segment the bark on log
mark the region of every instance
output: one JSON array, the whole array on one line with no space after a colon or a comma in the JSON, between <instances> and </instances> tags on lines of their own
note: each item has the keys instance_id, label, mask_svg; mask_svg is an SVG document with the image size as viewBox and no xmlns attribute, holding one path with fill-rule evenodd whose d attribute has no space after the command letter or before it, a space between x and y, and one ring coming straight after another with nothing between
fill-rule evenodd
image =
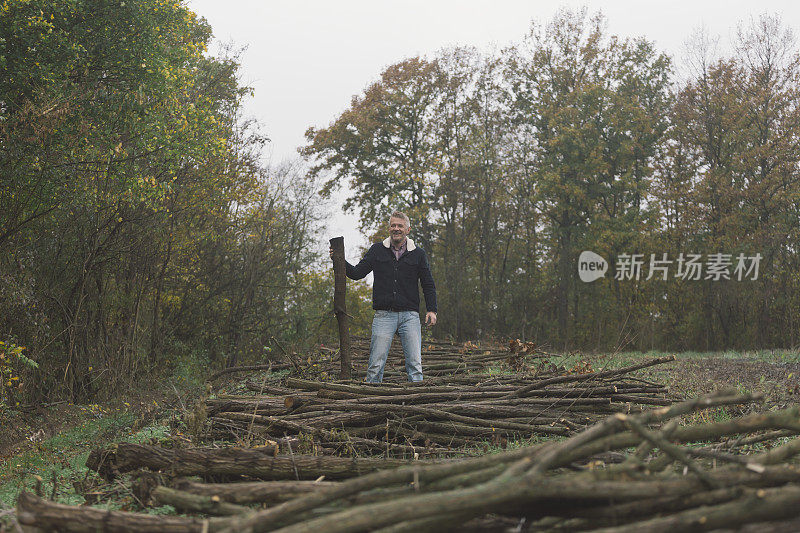
<instances>
[{"instance_id":1,"label":"bark on log","mask_svg":"<svg viewBox=\"0 0 800 533\"><path fill-rule=\"evenodd\" d=\"M160 505L171 505L181 512L200 513L217 516L227 516L236 515L253 511L251 508L222 501L218 496L205 496L190 493L163 486L158 486L151 493L151 497L154 502Z\"/></svg>"},{"instance_id":2,"label":"bark on log","mask_svg":"<svg viewBox=\"0 0 800 533\"><path fill-rule=\"evenodd\" d=\"M605 524L609 526L620 525L642 519L642 517L650 517L659 513L671 513L701 506L714 505L727 502L742 497L750 489L740 486L734 486L712 491L701 492L683 496L655 498L651 500L628 502L616 505L603 505L595 507L584 506L580 507L571 503L556 511L554 516L573 517L580 517L586 519L586 525L596 527Z\"/></svg>"},{"instance_id":3,"label":"bark on log","mask_svg":"<svg viewBox=\"0 0 800 533\"><path fill-rule=\"evenodd\" d=\"M532 430L534 426L498 421L484 420L479 418L457 415L444 411L425 407L394 405L391 410L398 412L421 414L435 418L449 420L456 422L462 422L469 425L500 428L515 430L522 432L527 432ZM354 410L369 412L386 412L390 406L372 405L353 405L349 407ZM563 428L537 428L537 432L556 435L564 435L568 432Z\"/></svg>"},{"instance_id":4,"label":"bark on log","mask_svg":"<svg viewBox=\"0 0 800 533\"><path fill-rule=\"evenodd\" d=\"M334 310L338 324L340 347L340 379L350 379L352 370L350 340L348 320L348 316L346 310L346 270L344 248L344 237L337 237L330 239L330 245L333 250L333 263L335 287L334 290Z\"/></svg>"},{"instance_id":5,"label":"bark on log","mask_svg":"<svg viewBox=\"0 0 800 533\"><path fill-rule=\"evenodd\" d=\"M671 533L675 531L707 531L732 527L738 529L744 524L782 520L800 516L800 508L797 504L800 499L800 486L788 486L779 488L757 490L746 497L718 505L701 507L664 517L638 522L624 526L601 529L597 533L633 533L646 530L651 533Z\"/></svg>"},{"instance_id":6,"label":"bark on log","mask_svg":"<svg viewBox=\"0 0 800 533\"><path fill-rule=\"evenodd\" d=\"M257 463L262 459L276 455L279 451L278 446L266 446L258 448L190 448L173 450L155 446L126 443L121 443L106 449L96 449L91 451L85 464L88 468L97 472L107 479L113 479L118 474L132 471L141 468L146 468L156 471L169 471L179 474L187 470L194 473L202 472L204 468L223 468L227 465L234 465L238 462Z\"/></svg>"},{"instance_id":7,"label":"bark on log","mask_svg":"<svg viewBox=\"0 0 800 533\"><path fill-rule=\"evenodd\" d=\"M322 475L331 480L349 478L384 468L389 468L405 465L406 461L393 459L332 457L324 456L284 455L272 456L276 447L254 449L236 448L210 449L164 450L158 447L124 443L118 445L116 450L94 450L87 461L87 467L100 473L109 479L117 473L121 473L144 467L156 470L163 470L177 476L247 476L266 480L315 479Z\"/></svg>"},{"instance_id":8,"label":"bark on log","mask_svg":"<svg viewBox=\"0 0 800 533\"><path fill-rule=\"evenodd\" d=\"M313 391L317 391L322 389L346 392L351 392L359 394L389 395L394 394L407 394L408 390L404 387L400 387L393 384L376 384L372 385L362 384L358 385L354 384L332 383L322 382L302 379L289 377L284 381L287 387Z\"/></svg>"},{"instance_id":9,"label":"bark on log","mask_svg":"<svg viewBox=\"0 0 800 533\"><path fill-rule=\"evenodd\" d=\"M224 501L237 504L264 503L272 503L290 500L295 497L319 491L328 490L337 484L336 482L322 481L277 481L226 483L203 483L187 480L180 480L174 485L179 489L185 492L207 497L217 496Z\"/></svg>"},{"instance_id":10,"label":"bark on log","mask_svg":"<svg viewBox=\"0 0 800 533\"><path fill-rule=\"evenodd\" d=\"M112 511L83 506L78 507L50 502L30 493L22 492L17 500L17 520L29 532L51 532L56 531L82 533L108 532L113 533L142 533L156 531L168 533L200 533L204 531L214 532L222 530L230 522L225 518L200 519L151 515L118 511Z\"/></svg>"},{"instance_id":11,"label":"bark on log","mask_svg":"<svg viewBox=\"0 0 800 533\"><path fill-rule=\"evenodd\" d=\"M267 364L244 366L226 368L211 375L208 379L208 381L214 381L220 377L227 374L232 373L267 370L273 371L289 369L293 366L288 363L271 363Z\"/></svg>"},{"instance_id":12,"label":"bark on log","mask_svg":"<svg viewBox=\"0 0 800 533\"><path fill-rule=\"evenodd\" d=\"M219 412L224 411L232 412L237 411L271 415L281 415L286 413L287 409L279 399L260 399L255 401L246 399L233 400L223 399L214 399L212 400L206 400L206 403L208 416L212 416Z\"/></svg>"}]
</instances>

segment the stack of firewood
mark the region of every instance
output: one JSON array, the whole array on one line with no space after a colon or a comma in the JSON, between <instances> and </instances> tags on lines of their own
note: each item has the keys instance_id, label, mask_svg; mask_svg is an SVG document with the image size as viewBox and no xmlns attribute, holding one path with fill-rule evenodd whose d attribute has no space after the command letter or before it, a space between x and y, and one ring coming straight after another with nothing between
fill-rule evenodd
<instances>
[{"instance_id":1,"label":"stack of firewood","mask_svg":"<svg viewBox=\"0 0 800 533\"><path fill-rule=\"evenodd\" d=\"M24 492L18 500L17 518L22 525L43 530L124 532L152 530L182 532L221 531L343 532L348 531L437 531L514 524L527 530L658 531L704 531L800 516L800 469L789 463L800 451L800 412L797 407L714 420L706 414L716 409L746 404L759 398L725 392L633 414L616 413L566 439L551 439L546 442L477 457L431 461L323 456L311 457L281 453L279 444L252 449L204 449L162 450L155 447L124 445L93 452L88 465L109 479L136 470L136 480L148 479L147 490L136 490L145 504L169 504L181 511L205 515L197 518L158 516L56 504ZM691 416L702 409L706 416Z\"/></svg>"},{"instance_id":2,"label":"stack of firewood","mask_svg":"<svg viewBox=\"0 0 800 533\"><path fill-rule=\"evenodd\" d=\"M224 395L206 401L209 438L245 442L272 440L290 435L302 435L313 441L321 453L360 455L379 454L409 457L418 454L460 453L476 444L504 446L510 440L528 439L535 436L569 435L614 412L636 412L644 406L669 405L671 401L663 385L627 376L635 370L671 361L670 356L619 369L569 374L549 371L535 376L520 374L494 375L479 372L459 374L446 379L434 378L421 383L374 384L311 381L288 377L278 383L251 383L259 394L250 396Z\"/></svg>"},{"instance_id":3,"label":"stack of firewood","mask_svg":"<svg viewBox=\"0 0 800 533\"><path fill-rule=\"evenodd\" d=\"M463 343L433 340L427 340L422 343L422 362L426 380L433 378L448 379L456 375L485 371L490 368L502 367L520 371L531 369L533 363L540 363L537 367L554 369L558 366L550 361L561 362L565 356L547 352L531 342L523 343L515 339L504 345L496 343L474 343L470 341ZM338 376L340 365L338 348L323 345L318 347L318 354L314 357L304 358L295 353L288 352L283 346L279 345L284 360L273 363L273 370L290 368L294 376L303 377ZM389 352L383 378L385 382L402 382L406 380L404 355L400 341L395 336ZM370 339L361 337L351 337L352 378L363 379L365 375L370 351ZM264 369L269 365L261 365Z\"/></svg>"}]
</instances>

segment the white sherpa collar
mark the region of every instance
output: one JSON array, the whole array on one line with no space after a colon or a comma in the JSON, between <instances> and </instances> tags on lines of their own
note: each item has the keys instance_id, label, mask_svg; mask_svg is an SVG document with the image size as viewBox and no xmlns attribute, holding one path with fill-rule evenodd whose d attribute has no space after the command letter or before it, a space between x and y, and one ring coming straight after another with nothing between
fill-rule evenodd
<instances>
[{"instance_id":1,"label":"white sherpa collar","mask_svg":"<svg viewBox=\"0 0 800 533\"><path fill-rule=\"evenodd\" d=\"M407 243L406 241L407 251L409 252L413 251L416 247L412 239L407 237ZM390 248L391 244L391 237L389 237L384 240L383 241L383 246L387 248Z\"/></svg>"}]
</instances>

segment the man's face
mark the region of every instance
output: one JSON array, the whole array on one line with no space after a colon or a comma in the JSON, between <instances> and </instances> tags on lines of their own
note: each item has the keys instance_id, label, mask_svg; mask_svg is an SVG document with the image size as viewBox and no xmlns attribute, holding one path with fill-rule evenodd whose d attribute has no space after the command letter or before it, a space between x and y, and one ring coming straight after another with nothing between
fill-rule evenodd
<instances>
[{"instance_id":1,"label":"man's face","mask_svg":"<svg viewBox=\"0 0 800 533\"><path fill-rule=\"evenodd\" d=\"M392 243L397 246L401 244L409 233L410 229L403 218L390 217L390 235Z\"/></svg>"}]
</instances>

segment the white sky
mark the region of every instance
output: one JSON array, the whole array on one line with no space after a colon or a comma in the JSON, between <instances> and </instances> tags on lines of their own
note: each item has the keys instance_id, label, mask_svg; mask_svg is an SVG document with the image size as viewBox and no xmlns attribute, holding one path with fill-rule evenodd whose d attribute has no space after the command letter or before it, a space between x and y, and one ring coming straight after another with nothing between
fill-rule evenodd
<instances>
[{"instance_id":1,"label":"white sky","mask_svg":"<svg viewBox=\"0 0 800 533\"><path fill-rule=\"evenodd\" d=\"M522 39L533 20L546 23L560 7L587 7L590 13L600 10L607 16L609 33L625 37L644 36L680 62L686 40L702 24L711 35L720 35L722 47L734 36L737 22L766 13L781 15L785 23L800 33L800 2L787 0L735 1L674 0L670 1L631 0L581 1L359 0L284 0L188 0L188 6L211 24L216 40L248 47L242 56L242 82L255 88L255 96L246 102L245 113L258 119L271 139L272 162L295 157L297 147L304 143L304 132L309 126L323 127L332 122L348 105L352 96L358 94L390 64L414 55L432 55L441 48L453 45L473 45L484 50L493 45L500 48ZM356 248L367 241L357 230L357 216L343 216L340 207L334 206L335 213L324 232L328 236L344 235L350 262L357 260Z\"/></svg>"}]
</instances>

